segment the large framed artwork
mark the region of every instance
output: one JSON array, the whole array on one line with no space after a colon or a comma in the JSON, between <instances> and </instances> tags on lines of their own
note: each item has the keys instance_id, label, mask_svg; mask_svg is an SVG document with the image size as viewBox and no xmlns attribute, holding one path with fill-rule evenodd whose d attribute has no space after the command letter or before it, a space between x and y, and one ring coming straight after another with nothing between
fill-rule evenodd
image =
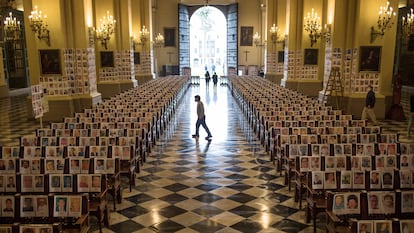
<instances>
[{"instance_id":1,"label":"large framed artwork","mask_svg":"<svg viewBox=\"0 0 414 233\"><path fill-rule=\"evenodd\" d=\"M359 71L379 71L381 52L381 46L361 46L360 49L360 56Z\"/></svg>"},{"instance_id":2,"label":"large framed artwork","mask_svg":"<svg viewBox=\"0 0 414 233\"><path fill-rule=\"evenodd\" d=\"M252 46L253 42L253 27L251 26L241 26L240 31L240 46Z\"/></svg>"},{"instance_id":3,"label":"large framed artwork","mask_svg":"<svg viewBox=\"0 0 414 233\"><path fill-rule=\"evenodd\" d=\"M278 51L278 63L284 63L284 51Z\"/></svg>"},{"instance_id":4,"label":"large framed artwork","mask_svg":"<svg viewBox=\"0 0 414 233\"><path fill-rule=\"evenodd\" d=\"M60 54L60 50L56 49L49 49L47 50L39 50L39 53L41 65L41 74L45 75L54 74L61 74Z\"/></svg>"},{"instance_id":5,"label":"large framed artwork","mask_svg":"<svg viewBox=\"0 0 414 233\"><path fill-rule=\"evenodd\" d=\"M114 55L112 51L101 51L100 54L101 63L101 67L114 67Z\"/></svg>"},{"instance_id":6,"label":"large framed artwork","mask_svg":"<svg viewBox=\"0 0 414 233\"><path fill-rule=\"evenodd\" d=\"M134 63L135 65L140 64L140 53L138 52L134 52Z\"/></svg>"},{"instance_id":7,"label":"large framed artwork","mask_svg":"<svg viewBox=\"0 0 414 233\"><path fill-rule=\"evenodd\" d=\"M167 47L175 47L176 45L175 32L175 28L164 28L164 46Z\"/></svg>"},{"instance_id":8,"label":"large framed artwork","mask_svg":"<svg viewBox=\"0 0 414 233\"><path fill-rule=\"evenodd\" d=\"M305 49L304 52L304 65L317 65L318 61L318 49Z\"/></svg>"}]
</instances>

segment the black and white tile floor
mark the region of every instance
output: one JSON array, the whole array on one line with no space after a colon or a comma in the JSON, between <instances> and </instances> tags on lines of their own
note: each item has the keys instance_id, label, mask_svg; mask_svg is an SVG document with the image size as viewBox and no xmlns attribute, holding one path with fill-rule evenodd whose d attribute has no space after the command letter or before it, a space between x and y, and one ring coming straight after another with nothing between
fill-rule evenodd
<instances>
[{"instance_id":1,"label":"black and white tile floor","mask_svg":"<svg viewBox=\"0 0 414 233\"><path fill-rule=\"evenodd\" d=\"M110 211L110 227L102 229L106 233L116 232L121 233L134 232L139 233L162 232L192 233L199 232L248 233L281 232L298 233L313 232L313 227L305 222L305 213L293 199L293 192L283 185L283 178L279 174L248 125L238 106L225 86L202 85L190 87L168 128L158 141L152 152L137 177L136 185L130 193L125 180L122 203L117 205L117 211ZM40 125L36 121L28 120L25 98L14 98L0 101L0 108L2 112L0 120L0 144L9 145L17 145L20 135L31 134ZM205 131L200 127L200 140L190 138L194 131L196 116L196 105L192 98L196 93L200 95L206 109L207 123L213 135L212 141L204 141ZM408 140L405 136L406 122L383 121L384 130L402 133L401 140ZM91 217L92 227L91 232L99 232L93 217ZM324 232L324 220L320 219L318 232Z\"/></svg>"}]
</instances>

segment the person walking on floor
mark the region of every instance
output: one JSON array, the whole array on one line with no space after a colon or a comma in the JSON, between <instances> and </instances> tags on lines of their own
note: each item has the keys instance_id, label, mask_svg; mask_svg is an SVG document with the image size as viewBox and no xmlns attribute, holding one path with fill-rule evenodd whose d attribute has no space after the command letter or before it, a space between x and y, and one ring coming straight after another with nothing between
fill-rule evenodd
<instances>
[{"instance_id":1,"label":"person walking on floor","mask_svg":"<svg viewBox=\"0 0 414 233\"><path fill-rule=\"evenodd\" d=\"M197 116L198 116L196 124L196 131L194 135L191 136L194 138L198 138L199 136L199 128L201 124L203 127L206 131L208 135L207 134L206 140L210 140L212 136L210 131L205 121L206 116L205 115L204 106L199 95L196 95L195 98L195 102L197 102Z\"/></svg>"},{"instance_id":2,"label":"person walking on floor","mask_svg":"<svg viewBox=\"0 0 414 233\"><path fill-rule=\"evenodd\" d=\"M378 123L376 119L375 113L374 113L373 109L375 105L376 101L375 94L371 85L369 85L368 88L368 90L365 102L365 106L363 109L361 117L362 120L366 120L368 116L371 121L372 121L374 125L377 125Z\"/></svg>"},{"instance_id":3,"label":"person walking on floor","mask_svg":"<svg viewBox=\"0 0 414 233\"><path fill-rule=\"evenodd\" d=\"M408 136L411 137L411 129L413 124L414 118L414 95L411 95L410 98L410 114L408 123L408 127L407 132L408 130Z\"/></svg>"}]
</instances>

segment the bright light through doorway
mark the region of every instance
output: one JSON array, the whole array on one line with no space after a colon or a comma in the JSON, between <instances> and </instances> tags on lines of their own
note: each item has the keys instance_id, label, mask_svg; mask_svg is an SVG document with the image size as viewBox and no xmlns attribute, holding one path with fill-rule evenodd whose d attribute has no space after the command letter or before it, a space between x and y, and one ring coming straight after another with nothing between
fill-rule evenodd
<instances>
[{"instance_id":1,"label":"bright light through doorway","mask_svg":"<svg viewBox=\"0 0 414 233\"><path fill-rule=\"evenodd\" d=\"M226 57L227 51L227 30L226 26L227 24L225 16L221 11L214 7L206 6L198 9L192 16L190 20L190 58L192 75L198 75L202 78L207 69L211 76L215 71L218 76L227 75Z\"/></svg>"}]
</instances>

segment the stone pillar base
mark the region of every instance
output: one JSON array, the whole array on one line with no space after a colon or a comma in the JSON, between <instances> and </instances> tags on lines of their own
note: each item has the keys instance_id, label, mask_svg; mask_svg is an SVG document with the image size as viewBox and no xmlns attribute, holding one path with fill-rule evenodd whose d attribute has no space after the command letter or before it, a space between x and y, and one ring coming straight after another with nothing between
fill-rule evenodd
<instances>
[{"instance_id":1,"label":"stone pillar base","mask_svg":"<svg viewBox=\"0 0 414 233\"><path fill-rule=\"evenodd\" d=\"M265 75L265 79L266 79L279 85L281 84L281 80L283 79L283 74L282 74L266 73Z\"/></svg>"},{"instance_id":2,"label":"stone pillar base","mask_svg":"<svg viewBox=\"0 0 414 233\"><path fill-rule=\"evenodd\" d=\"M121 92L123 92L132 88L138 87L137 86L137 82L138 84L137 80L128 80L130 81L120 82L120 86Z\"/></svg>"},{"instance_id":3,"label":"stone pillar base","mask_svg":"<svg viewBox=\"0 0 414 233\"><path fill-rule=\"evenodd\" d=\"M146 74L137 74L136 73L135 78L138 82L138 84L142 84L149 81L153 79L153 75L150 73Z\"/></svg>"},{"instance_id":4,"label":"stone pillar base","mask_svg":"<svg viewBox=\"0 0 414 233\"><path fill-rule=\"evenodd\" d=\"M102 82L97 84L97 89L100 94L101 92L101 95L103 99L107 99L120 93L121 93L121 87L119 82Z\"/></svg>"},{"instance_id":5,"label":"stone pillar base","mask_svg":"<svg viewBox=\"0 0 414 233\"><path fill-rule=\"evenodd\" d=\"M365 101L366 95L356 95L354 96L348 96L344 97L344 109L343 109L345 114L350 114L356 117L354 118L356 119L360 119L362 111L365 105ZM385 97L383 96L379 96L377 93L376 98L376 103L374 108L374 112L378 120L385 119L386 107L385 101Z\"/></svg>"},{"instance_id":6,"label":"stone pillar base","mask_svg":"<svg viewBox=\"0 0 414 233\"><path fill-rule=\"evenodd\" d=\"M298 81L297 84L297 91L302 93L308 96L313 97L317 97L319 96L319 92L322 88L322 82L318 80L314 81Z\"/></svg>"}]
</instances>

